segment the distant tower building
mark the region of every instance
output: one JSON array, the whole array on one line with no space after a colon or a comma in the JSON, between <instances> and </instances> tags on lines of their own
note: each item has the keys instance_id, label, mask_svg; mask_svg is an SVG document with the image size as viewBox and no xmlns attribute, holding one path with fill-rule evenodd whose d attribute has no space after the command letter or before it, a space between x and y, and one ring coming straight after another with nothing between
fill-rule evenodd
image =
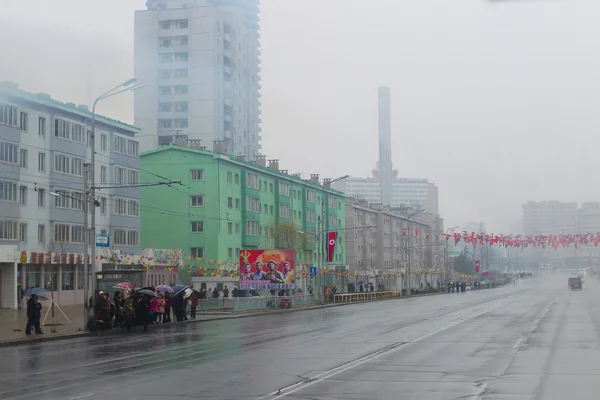
<instances>
[{"instance_id":1,"label":"distant tower building","mask_svg":"<svg viewBox=\"0 0 600 400\"><path fill-rule=\"evenodd\" d=\"M381 203L388 206L392 204L392 171L391 148L391 122L390 99L390 87L378 87L378 111L379 133L379 157L380 179L380 183Z\"/></svg>"}]
</instances>

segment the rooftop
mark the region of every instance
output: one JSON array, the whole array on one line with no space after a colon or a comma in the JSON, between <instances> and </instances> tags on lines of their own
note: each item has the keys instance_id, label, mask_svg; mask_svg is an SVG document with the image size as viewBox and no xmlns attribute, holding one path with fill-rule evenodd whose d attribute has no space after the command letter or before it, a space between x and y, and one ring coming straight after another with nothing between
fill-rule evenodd
<instances>
[{"instance_id":1,"label":"rooftop","mask_svg":"<svg viewBox=\"0 0 600 400\"><path fill-rule=\"evenodd\" d=\"M41 93L36 94L20 89L18 85L12 82L4 81L0 83L0 92L40 104L61 109L85 117L92 118L92 112L88 110L86 106L78 106L73 103L65 103L55 100L49 95ZM140 132L141 129L132 125L104 116L96 114L96 120L123 129L135 132Z\"/></svg>"},{"instance_id":2,"label":"rooftop","mask_svg":"<svg viewBox=\"0 0 600 400\"><path fill-rule=\"evenodd\" d=\"M298 174L291 175L268 167L264 167L253 162L242 160L234 156L227 155L202 149L198 149L171 144L170 145L160 147L156 149L141 153L140 158L142 159L146 156L167 151L179 151L213 157L233 163L255 171L264 173L288 180L289 181L294 182L312 187L318 190L324 190L332 194L338 195L344 197L343 192L329 188L325 188L320 184L311 181L306 179L302 179Z\"/></svg>"}]
</instances>

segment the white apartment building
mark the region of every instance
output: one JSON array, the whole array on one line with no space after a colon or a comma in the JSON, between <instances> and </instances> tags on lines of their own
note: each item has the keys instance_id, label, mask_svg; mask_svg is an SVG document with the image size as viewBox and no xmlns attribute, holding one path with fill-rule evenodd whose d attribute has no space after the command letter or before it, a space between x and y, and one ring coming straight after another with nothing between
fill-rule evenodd
<instances>
[{"instance_id":1,"label":"white apartment building","mask_svg":"<svg viewBox=\"0 0 600 400\"><path fill-rule=\"evenodd\" d=\"M34 94L21 90L15 83L3 82L0 86L0 308L17 308L17 288L50 287L54 290L54 298L60 305L83 303L83 274L84 222L83 203L77 199L84 199L84 176L90 157L90 135L91 115L86 106L59 102L44 94ZM128 124L97 115L96 132L96 187L124 186L97 190L96 233L108 233L113 245L111 249L134 253L139 251L139 189L126 186L139 183L139 146L135 136L140 130ZM104 250L97 248L96 255L101 257L106 255ZM90 250L94 240L89 237Z\"/></svg>"},{"instance_id":2,"label":"white apartment building","mask_svg":"<svg viewBox=\"0 0 600 400\"><path fill-rule=\"evenodd\" d=\"M392 202L391 207L398 208L426 209L438 215L438 191L437 187L426 179L394 178L392 185ZM348 197L363 200L370 204L381 204L381 200L380 181L375 178L358 178L352 177L341 181L335 182L331 185L334 189L342 191Z\"/></svg>"},{"instance_id":3,"label":"white apartment building","mask_svg":"<svg viewBox=\"0 0 600 400\"><path fill-rule=\"evenodd\" d=\"M141 128L144 134L140 139L141 150L146 151L171 143L177 134L186 135L187 139L198 140L208 149L212 151L214 141L223 141L228 154L252 160L260 153L260 97L259 0L148 0L146 10L137 11L135 17L135 76L148 86L143 93L135 93L135 125Z\"/></svg>"}]
</instances>

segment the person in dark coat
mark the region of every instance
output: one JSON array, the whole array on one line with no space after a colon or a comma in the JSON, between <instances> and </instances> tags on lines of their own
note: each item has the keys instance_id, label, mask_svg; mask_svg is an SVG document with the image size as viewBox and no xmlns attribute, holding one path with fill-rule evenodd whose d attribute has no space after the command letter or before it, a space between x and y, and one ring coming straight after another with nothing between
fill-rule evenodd
<instances>
[{"instance_id":1,"label":"person in dark coat","mask_svg":"<svg viewBox=\"0 0 600 400\"><path fill-rule=\"evenodd\" d=\"M27 325L25 331L26 335L31 335L31 327L33 326L37 334L44 334L41 330L40 323L42 306L38 299L37 295L32 295L27 304Z\"/></svg>"}]
</instances>

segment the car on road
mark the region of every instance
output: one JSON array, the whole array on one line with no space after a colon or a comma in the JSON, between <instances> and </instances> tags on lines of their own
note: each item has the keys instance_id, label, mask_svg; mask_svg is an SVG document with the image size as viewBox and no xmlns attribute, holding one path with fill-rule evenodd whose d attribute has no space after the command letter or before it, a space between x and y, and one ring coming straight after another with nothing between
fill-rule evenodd
<instances>
[{"instance_id":1,"label":"car on road","mask_svg":"<svg viewBox=\"0 0 600 400\"><path fill-rule=\"evenodd\" d=\"M569 278L569 288L572 290L582 290L582 282L580 278Z\"/></svg>"}]
</instances>

